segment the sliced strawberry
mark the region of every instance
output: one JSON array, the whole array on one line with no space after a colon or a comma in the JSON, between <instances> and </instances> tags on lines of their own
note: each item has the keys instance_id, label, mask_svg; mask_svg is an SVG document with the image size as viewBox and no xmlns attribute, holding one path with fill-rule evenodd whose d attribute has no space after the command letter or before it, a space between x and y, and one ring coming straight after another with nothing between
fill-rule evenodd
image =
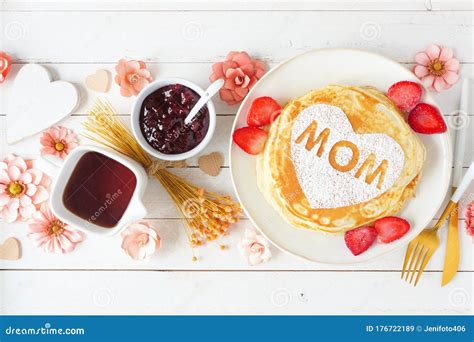
<instances>
[{"instance_id":1,"label":"sliced strawberry","mask_svg":"<svg viewBox=\"0 0 474 342\"><path fill-rule=\"evenodd\" d=\"M249 126L258 127L264 126L269 124L277 118L281 111L281 107L273 98L269 97L259 97L254 100L248 113L247 122Z\"/></svg>"},{"instance_id":2,"label":"sliced strawberry","mask_svg":"<svg viewBox=\"0 0 474 342\"><path fill-rule=\"evenodd\" d=\"M267 132L259 128L253 127L244 127L236 130L233 134L233 139L236 144L246 152L253 155L259 154L263 149L268 135Z\"/></svg>"},{"instance_id":3,"label":"sliced strawberry","mask_svg":"<svg viewBox=\"0 0 474 342\"><path fill-rule=\"evenodd\" d=\"M409 113L408 118L408 123L412 129L416 132L425 134L429 134L442 133L446 132L447 128L443 118L441 114L437 108L431 105L424 103L420 103Z\"/></svg>"},{"instance_id":4,"label":"sliced strawberry","mask_svg":"<svg viewBox=\"0 0 474 342\"><path fill-rule=\"evenodd\" d=\"M417 83L409 81L401 81L392 85L388 90L387 95L394 103L399 109L403 111L408 112L414 108L419 102L421 98L422 94L422 87Z\"/></svg>"},{"instance_id":5,"label":"sliced strawberry","mask_svg":"<svg viewBox=\"0 0 474 342\"><path fill-rule=\"evenodd\" d=\"M368 249L374 242L377 236L377 232L374 227L370 226L364 226L346 232L344 238L346 244L350 251L356 256L362 253Z\"/></svg>"},{"instance_id":6,"label":"sliced strawberry","mask_svg":"<svg viewBox=\"0 0 474 342\"><path fill-rule=\"evenodd\" d=\"M377 232L379 241L383 243L388 243L396 240L400 238L407 233L410 228L409 222L405 219L393 216L389 216L376 220L374 225Z\"/></svg>"}]
</instances>

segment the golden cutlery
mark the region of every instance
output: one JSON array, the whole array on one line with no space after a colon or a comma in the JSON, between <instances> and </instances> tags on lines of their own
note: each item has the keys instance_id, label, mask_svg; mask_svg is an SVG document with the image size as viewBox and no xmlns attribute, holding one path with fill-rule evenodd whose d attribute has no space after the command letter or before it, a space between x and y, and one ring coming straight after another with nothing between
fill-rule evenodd
<instances>
[{"instance_id":1,"label":"golden cutlery","mask_svg":"<svg viewBox=\"0 0 474 342\"><path fill-rule=\"evenodd\" d=\"M443 271L442 276L442 286L443 286L450 282L457 272L459 263L460 247L459 243L458 222L458 205L457 203L451 214L448 222L448 231ZM455 191L456 187L452 189Z\"/></svg>"},{"instance_id":2,"label":"golden cutlery","mask_svg":"<svg viewBox=\"0 0 474 342\"><path fill-rule=\"evenodd\" d=\"M439 245L439 237L437 236L437 232L447 218L456 207L457 203L460 199L472 180L474 179L474 162L472 162L469 168L464 176L455 192L448 203L437 223L431 228L424 229L408 246L402 270L401 278L410 283L416 286L426 266Z\"/></svg>"},{"instance_id":3,"label":"golden cutlery","mask_svg":"<svg viewBox=\"0 0 474 342\"><path fill-rule=\"evenodd\" d=\"M468 111L469 91L469 85L471 80L469 78L465 78L463 82L460 103L460 109L458 115L459 127L457 127L455 146L454 162L453 181L452 183L454 192L462 177L462 173L465 149L468 121L463 119L463 115L466 116ZM457 272L459 264L460 246L459 242L458 221L458 207L457 205L453 210L449 219L447 239L446 248L442 278L442 286L443 286L450 282Z\"/></svg>"}]
</instances>

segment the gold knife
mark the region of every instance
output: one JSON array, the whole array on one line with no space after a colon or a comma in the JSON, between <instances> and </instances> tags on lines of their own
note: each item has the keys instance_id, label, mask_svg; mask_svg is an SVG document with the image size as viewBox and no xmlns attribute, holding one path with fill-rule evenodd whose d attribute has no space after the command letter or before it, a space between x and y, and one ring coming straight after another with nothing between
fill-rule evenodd
<instances>
[{"instance_id":1,"label":"gold knife","mask_svg":"<svg viewBox=\"0 0 474 342\"><path fill-rule=\"evenodd\" d=\"M457 272L459 264L460 250L459 238L458 215L459 208L457 204L452 212L449 220L447 240L444 266L442 276L442 286L444 286L450 282ZM453 186L452 191L454 192L462 177L462 173L466 140L467 120L463 120L461 116L466 116L468 108L468 101L469 85L470 79L466 78L463 82L459 115L459 122L461 126L464 122L465 127L457 127L455 146L453 180Z\"/></svg>"},{"instance_id":2,"label":"gold knife","mask_svg":"<svg viewBox=\"0 0 474 342\"><path fill-rule=\"evenodd\" d=\"M444 265L442 276L442 286L444 286L450 282L457 272L459 264L460 246L459 242L458 221L458 212L459 208L457 203L451 214L448 225L448 231L446 249ZM455 191L456 187L453 187L453 192Z\"/></svg>"}]
</instances>

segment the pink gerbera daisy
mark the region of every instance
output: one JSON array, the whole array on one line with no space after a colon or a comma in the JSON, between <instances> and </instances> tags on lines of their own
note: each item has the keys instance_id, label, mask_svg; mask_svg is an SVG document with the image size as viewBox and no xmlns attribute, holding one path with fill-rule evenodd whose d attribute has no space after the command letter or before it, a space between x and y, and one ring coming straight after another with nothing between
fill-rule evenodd
<instances>
[{"instance_id":1,"label":"pink gerbera daisy","mask_svg":"<svg viewBox=\"0 0 474 342\"><path fill-rule=\"evenodd\" d=\"M67 253L73 251L78 243L82 241L83 237L82 233L73 229L55 216L50 209L47 203L44 203L39 210L33 216L32 222L29 226L28 236L34 243L38 247L42 247L45 252L52 253Z\"/></svg>"},{"instance_id":2,"label":"pink gerbera daisy","mask_svg":"<svg viewBox=\"0 0 474 342\"><path fill-rule=\"evenodd\" d=\"M40 142L42 146L41 151L42 155L52 155L63 159L69 154L71 150L78 146L79 143L76 134L71 130L65 127L57 126L56 127L52 127L45 131L40 138Z\"/></svg>"},{"instance_id":3,"label":"pink gerbera daisy","mask_svg":"<svg viewBox=\"0 0 474 342\"><path fill-rule=\"evenodd\" d=\"M459 61L454 57L454 53L452 49L448 47L443 47L436 45L430 45L426 50L416 54L415 58L416 64L413 70L415 74L423 83L427 87L435 90L439 92L451 88L459 79Z\"/></svg>"},{"instance_id":4,"label":"pink gerbera daisy","mask_svg":"<svg viewBox=\"0 0 474 342\"><path fill-rule=\"evenodd\" d=\"M0 212L3 220L9 223L14 222L18 219L25 220L31 218L34 213L38 210L39 206L48 199L49 195L47 189L49 185L49 178L41 171L33 167L33 162L14 155L8 155L0 164Z\"/></svg>"}]
</instances>

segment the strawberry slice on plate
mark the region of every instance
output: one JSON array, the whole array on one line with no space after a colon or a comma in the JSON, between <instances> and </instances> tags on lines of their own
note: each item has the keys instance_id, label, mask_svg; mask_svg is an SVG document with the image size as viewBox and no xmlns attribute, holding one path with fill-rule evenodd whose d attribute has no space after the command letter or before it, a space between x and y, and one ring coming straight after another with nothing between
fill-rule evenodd
<instances>
[{"instance_id":1,"label":"strawberry slice on plate","mask_svg":"<svg viewBox=\"0 0 474 342\"><path fill-rule=\"evenodd\" d=\"M366 251L374 242L377 236L377 232L375 228L371 226L363 226L346 232L344 238L346 245L352 253L356 256Z\"/></svg>"},{"instance_id":2,"label":"strawberry slice on plate","mask_svg":"<svg viewBox=\"0 0 474 342\"><path fill-rule=\"evenodd\" d=\"M259 128L253 127L244 127L238 129L234 131L233 135L233 139L236 144L243 150L248 153L254 155L259 154L263 150L268 135L267 132Z\"/></svg>"},{"instance_id":3,"label":"strawberry slice on plate","mask_svg":"<svg viewBox=\"0 0 474 342\"><path fill-rule=\"evenodd\" d=\"M374 226L377 233L379 241L383 243L389 243L396 240L400 238L407 233L410 228L409 222L405 219L393 216L389 216L376 220Z\"/></svg>"},{"instance_id":4,"label":"strawberry slice on plate","mask_svg":"<svg viewBox=\"0 0 474 342\"><path fill-rule=\"evenodd\" d=\"M248 114L247 119L247 125L254 127L259 127L267 125L274 121L277 118L281 111L281 107L274 99L270 97L265 96L257 98L253 101Z\"/></svg>"},{"instance_id":5,"label":"strawberry slice on plate","mask_svg":"<svg viewBox=\"0 0 474 342\"><path fill-rule=\"evenodd\" d=\"M388 90L387 95L398 108L404 112L408 112L414 108L419 102L421 98L422 94L422 87L417 83L409 81L401 81L392 85Z\"/></svg>"},{"instance_id":6,"label":"strawberry slice on plate","mask_svg":"<svg viewBox=\"0 0 474 342\"><path fill-rule=\"evenodd\" d=\"M420 103L409 113L408 118L408 123L412 129L416 132L426 134L430 134L443 133L447 131L447 127L441 114L437 108L429 104L424 103Z\"/></svg>"}]
</instances>

